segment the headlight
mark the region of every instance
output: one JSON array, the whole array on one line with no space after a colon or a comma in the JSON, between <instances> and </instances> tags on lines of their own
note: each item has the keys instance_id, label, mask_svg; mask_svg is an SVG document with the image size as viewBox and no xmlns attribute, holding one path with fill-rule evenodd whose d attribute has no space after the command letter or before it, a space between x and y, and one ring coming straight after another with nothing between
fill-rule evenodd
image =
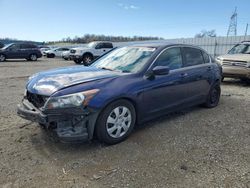
<instances>
[{"instance_id":1,"label":"headlight","mask_svg":"<svg viewBox=\"0 0 250 188\"><path fill-rule=\"evenodd\" d=\"M48 100L45 104L45 109L49 109L66 108L83 106L87 106L89 102L99 91L99 89L92 89L94 90L90 90L83 92L67 95L62 96L58 97L50 97Z\"/></svg>"},{"instance_id":2,"label":"headlight","mask_svg":"<svg viewBox=\"0 0 250 188\"><path fill-rule=\"evenodd\" d=\"M218 63L222 64L222 60L223 61L221 58L217 57L216 60Z\"/></svg>"}]
</instances>

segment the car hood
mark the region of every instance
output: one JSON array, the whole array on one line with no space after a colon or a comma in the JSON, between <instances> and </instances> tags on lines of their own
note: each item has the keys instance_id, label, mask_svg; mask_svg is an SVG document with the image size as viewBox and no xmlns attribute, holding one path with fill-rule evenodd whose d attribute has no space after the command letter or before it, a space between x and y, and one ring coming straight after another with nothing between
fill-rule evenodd
<instances>
[{"instance_id":1,"label":"car hood","mask_svg":"<svg viewBox=\"0 0 250 188\"><path fill-rule=\"evenodd\" d=\"M245 61L250 62L250 54L228 54L224 55L217 57L222 60L238 61Z\"/></svg>"},{"instance_id":2,"label":"car hood","mask_svg":"<svg viewBox=\"0 0 250 188\"><path fill-rule=\"evenodd\" d=\"M69 67L66 67L47 71L38 73L30 77L28 82L26 86L26 88L29 92L41 95L49 96L55 92L66 87L87 82L94 81L107 78L117 77L122 73L107 70L103 70L95 67L73 66Z\"/></svg>"}]
</instances>

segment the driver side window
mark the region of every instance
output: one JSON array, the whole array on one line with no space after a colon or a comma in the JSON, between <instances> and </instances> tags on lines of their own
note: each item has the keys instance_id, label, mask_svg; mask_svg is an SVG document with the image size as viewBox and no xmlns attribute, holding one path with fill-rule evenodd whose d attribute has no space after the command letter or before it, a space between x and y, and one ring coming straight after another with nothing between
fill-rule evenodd
<instances>
[{"instance_id":1,"label":"driver side window","mask_svg":"<svg viewBox=\"0 0 250 188\"><path fill-rule=\"evenodd\" d=\"M8 48L13 51L20 49L20 45L18 44L14 44L10 47Z\"/></svg>"},{"instance_id":2,"label":"driver side window","mask_svg":"<svg viewBox=\"0 0 250 188\"><path fill-rule=\"evenodd\" d=\"M181 49L177 47L175 47L173 48L167 49L161 53L159 57L157 58L155 62L155 66L168 66L170 71L171 70L177 69L182 67L182 60Z\"/></svg>"}]
</instances>

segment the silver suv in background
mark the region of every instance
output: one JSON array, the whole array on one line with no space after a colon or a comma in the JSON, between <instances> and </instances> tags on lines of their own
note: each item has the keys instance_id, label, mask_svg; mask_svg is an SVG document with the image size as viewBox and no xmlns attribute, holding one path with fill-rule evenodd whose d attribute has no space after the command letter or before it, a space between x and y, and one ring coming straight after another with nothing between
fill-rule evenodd
<instances>
[{"instance_id":1,"label":"silver suv in background","mask_svg":"<svg viewBox=\"0 0 250 188\"><path fill-rule=\"evenodd\" d=\"M223 77L239 78L244 81L250 82L250 41L244 41L236 45L230 50L229 50L228 54L217 57L216 60L222 65L223 73Z\"/></svg>"}]
</instances>

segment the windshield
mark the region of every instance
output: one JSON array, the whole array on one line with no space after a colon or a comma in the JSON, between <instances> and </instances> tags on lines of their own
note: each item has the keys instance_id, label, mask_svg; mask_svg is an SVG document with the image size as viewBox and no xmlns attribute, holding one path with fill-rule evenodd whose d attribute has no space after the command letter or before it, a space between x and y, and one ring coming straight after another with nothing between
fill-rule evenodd
<instances>
[{"instance_id":1,"label":"windshield","mask_svg":"<svg viewBox=\"0 0 250 188\"><path fill-rule=\"evenodd\" d=\"M232 54L250 54L250 44L239 44L235 46L227 53Z\"/></svg>"},{"instance_id":2,"label":"windshield","mask_svg":"<svg viewBox=\"0 0 250 188\"><path fill-rule=\"evenodd\" d=\"M92 66L99 68L116 71L123 72L134 73L138 72L142 68L152 55L155 50L155 48L147 47L123 47L114 50L104 56L96 61Z\"/></svg>"},{"instance_id":3,"label":"windshield","mask_svg":"<svg viewBox=\"0 0 250 188\"><path fill-rule=\"evenodd\" d=\"M97 43L95 42L91 42L87 44L87 47L90 48L94 48L95 47Z\"/></svg>"},{"instance_id":4,"label":"windshield","mask_svg":"<svg viewBox=\"0 0 250 188\"><path fill-rule=\"evenodd\" d=\"M14 44L7 44L9 45L5 45L2 49L6 49L12 45Z\"/></svg>"}]
</instances>

